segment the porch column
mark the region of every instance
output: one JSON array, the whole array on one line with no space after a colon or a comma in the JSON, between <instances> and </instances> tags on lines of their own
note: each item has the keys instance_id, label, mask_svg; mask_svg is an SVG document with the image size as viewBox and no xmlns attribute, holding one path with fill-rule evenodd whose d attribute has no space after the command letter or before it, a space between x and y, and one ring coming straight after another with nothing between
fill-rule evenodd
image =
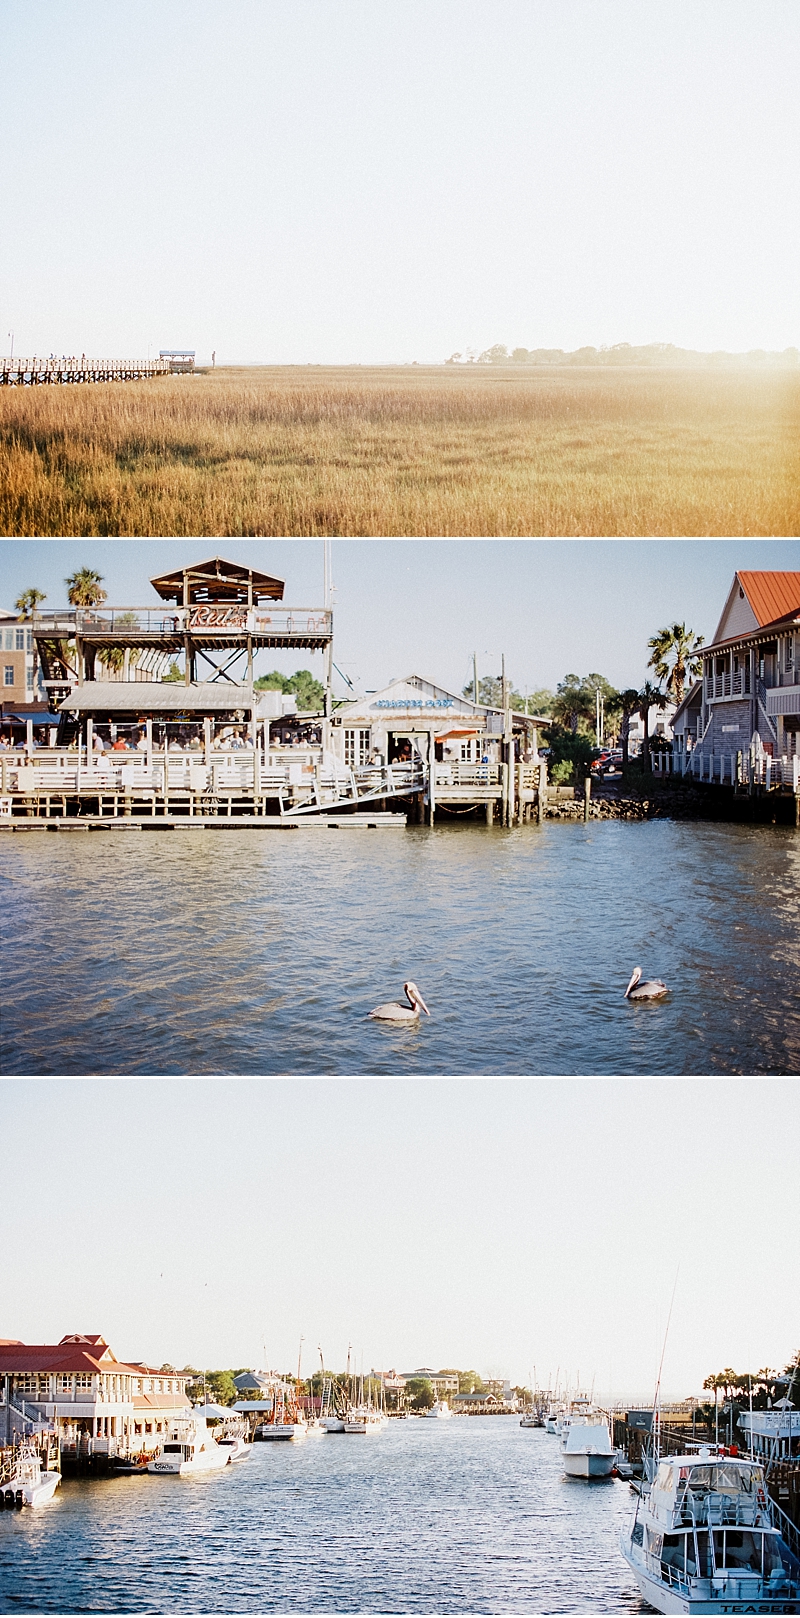
<instances>
[{"instance_id":1,"label":"porch column","mask_svg":"<svg viewBox=\"0 0 800 1618\"><path fill-rule=\"evenodd\" d=\"M435 824L436 792L435 771L436 767L434 734L432 729L428 731L429 743L429 823L431 827Z\"/></svg>"}]
</instances>

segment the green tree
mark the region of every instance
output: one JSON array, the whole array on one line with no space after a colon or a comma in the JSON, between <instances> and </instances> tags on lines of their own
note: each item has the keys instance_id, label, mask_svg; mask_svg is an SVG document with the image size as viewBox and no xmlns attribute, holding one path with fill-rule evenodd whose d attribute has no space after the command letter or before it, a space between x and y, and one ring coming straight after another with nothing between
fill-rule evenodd
<instances>
[{"instance_id":1,"label":"green tree","mask_svg":"<svg viewBox=\"0 0 800 1618\"><path fill-rule=\"evenodd\" d=\"M435 1395L430 1381L426 1378L411 1378L406 1385L406 1392L411 1398L412 1407L416 1409L430 1409L435 1402Z\"/></svg>"},{"instance_id":2,"label":"green tree","mask_svg":"<svg viewBox=\"0 0 800 1618\"><path fill-rule=\"evenodd\" d=\"M549 750L548 773L550 780L555 784L565 784L578 785L590 771L592 761L598 755L591 739L585 732L573 731L557 724L551 724L543 733L543 740Z\"/></svg>"},{"instance_id":3,"label":"green tree","mask_svg":"<svg viewBox=\"0 0 800 1618\"><path fill-rule=\"evenodd\" d=\"M587 723L595 717L595 699L586 682L574 674L569 674L558 684L551 708L552 717L562 727L576 735L581 721Z\"/></svg>"},{"instance_id":4,"label":"green tree","mask_svg":"<svg viewBox=\"0 0 800 1618\"><path fill-rule=\"evenodd\" d=\"M496 344L481 353L478 357L479 363L508 363L509 357L507 346L503 344Z\"/></svg>"},{"instance_id":5,"label":"green tree","mask_svg":"<svg viewBox=\"0 0 800 1618\"><path fill-rule=\"evenodd\" d=\"M237 1400L238 1394L233 1380L233 1376L230 1370L207 1372L206 1381L206 1388L212 1399L219 1404L230 1406Z\"/></svg>"},{"instance_id":6,"label":"green tree","mask_svg":"<svg viewBox=\"0 0 800 1618\"><path fill-rule=\"evenodd\" d=\"M93 569L85 567L77 570L65 580L68 592L68 600L73 606L85 608L101 604L107 597L107 593L102 587L102 576Z\"/></svg>"},{"instance_id":7,"label":"green tree","mask_svg":"<svg viewBox=\"0 0 800 1618\"><path fill-rule=\"evenodd\" d=\"M314 712L322 709L324 702L324 686L306 669L300 669L289 677L276 670L259 677L254 683L254 689L259 691L276 690L288 695L292 694L296 696L298 712Z\"/></svg>"},{"instance_id":8,"label":"green tree","mask_svg":"<svg viewBox=\"0 0 800 1618\"><path fill-rule=\"evenodd\" d=\"M162 683L170 683L183 681L184 675L177 662L173 660L170 665L168 672L162 676Z\"/></svg>"},{"instance_id":9,"label":"green tree","mask_svg":"<svg viewBox=\"0 0 800 1618\"><path fill-rule=\"evenodd\" d=\"M475 1370L458 1371L460 1393L468 1393L477 1392L481 1393L485 1391L485 1385L479 1374Z\"/></svg>"},{"instance_id":10,"label":"green tree","mask_svg":"<svg viewBox=\"0 0 800 1618\"><path fill-rule=\"evenodd\" d=\"M15 602L15 608L23 619L29 618L36 609L39 603L46 599L46 594L34 587L23 590Z\"/></svg>"},{"instance_id":11,"label":"green tree","mask_svg":"<svg viewBox=\"0 0 800 1618\"><path fill-rule=\"evenodd\" d=\"M656 678L665 684L667 691L677 705L682 702L687 678L696 679L701 672L702 660L697 651L703 644L703 638L686 629L685 623L675 623L657 632L648 642L651 653L648 664L654 671Z\"/></svg>"}]
</instances>

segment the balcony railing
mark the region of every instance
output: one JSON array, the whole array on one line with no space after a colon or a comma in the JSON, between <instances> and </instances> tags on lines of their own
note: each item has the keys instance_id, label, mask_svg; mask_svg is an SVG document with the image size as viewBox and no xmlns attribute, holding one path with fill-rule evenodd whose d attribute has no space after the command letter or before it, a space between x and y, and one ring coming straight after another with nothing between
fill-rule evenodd
<instances>
[{"instance_id":1,"label":"balcony railing","mask_svg":"<svg viewBox=\"0 0 800 1618\"><path fill-rule=\"evenodd\" d=\"M39 638L71 638L75 636L90 640L110 636L121 641L128 639L133 644L138 636L176 636L187 632L193 636L242 634L251 633L256 636L330 636L332 632L332 612L314 607L290 607L270 603L248 608L245 604L197 603L187 608L159 606L93 607L34 614L30 625Z\"/></svg>"},{"instance_id":2,"label":"balcony railing","mask_svg":"<svg viewBox=\"0 0 800 1618\"><path fill-rule=\"evenodd\" d=\"M705 696L707 701L734 697L749 696L751 691L751 679L749 666L734 672L728 672L707 676L705 682Z\"/></svg>"}]
</instances>

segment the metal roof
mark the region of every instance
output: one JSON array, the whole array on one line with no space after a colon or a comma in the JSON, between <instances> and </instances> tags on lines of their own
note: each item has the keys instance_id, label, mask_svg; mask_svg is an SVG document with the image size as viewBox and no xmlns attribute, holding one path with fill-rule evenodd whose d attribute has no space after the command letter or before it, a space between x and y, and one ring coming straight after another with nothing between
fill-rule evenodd
<instances>
[{"instance_id":1,"label":"metal roof","mask_svg":"<svg viewBox=\"0 0 800 1618\"><path fill-rule=\"evenodd\" d=\"M258 699L249 688L222 682L200 682L188 686L180 682L92 681L76 687L61 704L60 712L92 713L175 714L186 712L195 714L229 712L240 710L251 711Z\"/></svg>"},{"instance_id":2,"label":"metal roof","mask_svg":"<svg viewBox=\"0 0 800 1618\"><path fill-rule=\"evenodd\" d=\"M800 571L738 571L737 576L761 628L800 611Z\"/></svg>"},{"instance_id":3,"label":"metal roof","mask_svg":"<svg viewBox=\"0 0 800 1618\"><path fill-rule=\"evenodd\" d=\"M257 603L263 599L283 600L284 581L217 556L185 568L177 568L164 575L155 577L150 581L159 596L168 601L183 603L184 575L188 582L189 603L230 602L246 603L248 599L248 583L252 577L253 601Z\"/></svg>"}]
</instances>

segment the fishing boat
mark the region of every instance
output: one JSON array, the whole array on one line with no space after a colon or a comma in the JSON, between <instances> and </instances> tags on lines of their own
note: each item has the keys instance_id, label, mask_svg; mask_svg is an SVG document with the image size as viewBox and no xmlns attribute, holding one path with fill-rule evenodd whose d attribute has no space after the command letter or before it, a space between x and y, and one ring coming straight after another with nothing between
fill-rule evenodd
<instances>
[{"instance_id":1,"label":"fishing boat","mask_svg":"<svg viewBox=\"0 0 800 1618\"><path fill-rule=\"evenodd\" d=\"M146 1469L150 1473L185 1476L221 1470L230 1464L231 1457L229 1450L218 1443L204 1416L195 1411L191 1417L178 1419L171 1425L167 1439L160 1445Z\"/></svg>"},{"instance_id":2,"label":"fishing boat","mask_svg":"<svg viewBox=\"0 0 800 1618\"><path fill-rule=\"evenodd\" d=\"M344 1422L344 1432L348 1434L358 1434L362 1435L381 1432L384 1427L384 1421L379 1411L368 1405L361 1405L350 1412Z\"/></svg>"},{"instance_id":3,"label":"fishing boat","mask_svg":"<svg viewBox=\"0 0 800 1618\"><path fill-rule=\"evenodd\" d=\"M52 1498L61 1481L61 1474L59 1470L42 1468L38 1452L35 1446L22 1444L19 1448L14 1458L9 1475L0 1484L0 1505L8 1507L39 1506Z\"/></svg>"},{"instance_id":4,"label":"fishing boat","mask_svg":"<svg viewBox=\"0 0 800 1618\"><path fill-rule=\"evenodd\" d=\"M423 1411L422 1415L429 1419L450 1419L452 1415L447 1400L437 1400L431 1407Z\"/></svg>"},{"instance_id":5,"label":"fishing boat","mask_svg":"<svg viewBox=\"0 0 800 1618\"><path fill-rule=\"evenodd\" d=\"M610 1476L616 1460L616 1452L611 1439L608 1417L601 1411L586 1410L572 1416L563 1436L562 1445L564 1468L566 1475L590 1479Z\"/></svg>"},{"instance_id":6,"label":"fishing boat","mask_svg":"<svg viewBox=\"0 0 800 1618\"><path fill-rule=\"evenodd\" d=\"M543 1427L542 1419L534 1413L529 1413L522 1417L519 1424L521 1427L529 1429Z\"/></svg>"},{"instance_id":7,"label":"fishing boat","mask_svg":"<svg viewBox=\"0 0 800 1618\"><path fill-rule=\"evenodd\" d=\"M644 1484L630 1523L620 1533L620 1548L646 1601L660 1613L708 1614L739 1613L800 1613L800 1560L788 1541L798 1544L797 1529L767 1493L763 1467L755 1461L705 1447L694 1452L655 1459L653 1482Z\"/></svg>"},{"instance_id":8,"label":"fishing boat","mask_svg":"<svg viewBox=\"0 0 800 1618\"><path fill-rule=\"evenodd\" d=\"M299 1405L299 1401L296 1390L289 1384L280 1383L275 1389L272 1412L258 1429L258 1434L261 1439L267 1441L302 1441L307 1437L308 1427Z\"/></svg>"}]
</instances>

